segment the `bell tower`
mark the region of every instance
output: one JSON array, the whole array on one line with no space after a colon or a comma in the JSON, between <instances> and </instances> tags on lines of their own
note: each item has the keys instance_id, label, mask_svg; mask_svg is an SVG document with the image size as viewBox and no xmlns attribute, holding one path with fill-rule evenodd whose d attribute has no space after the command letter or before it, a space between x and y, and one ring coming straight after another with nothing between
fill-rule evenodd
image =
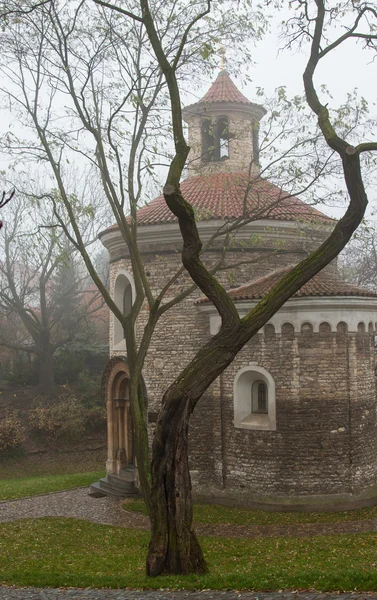
<instances>
[{"instance_id":1,"label":"bell tower","mask_svg":"<svg viewBox=\"0 0 377 600\"><path fill-rule=\"evenodd\" d=\"M256 175L259 171L259 143L258 139L259 123L266 113L263 106L250 102L238 89L231 79L226 70L221 70L216 79L201 100L196 103L186 107L183 111L183 117L188 125L188 142L191 148L188 160L188 167L189 177L220 172L234 172L249 173Z\"/></svg>"}]
</instances>

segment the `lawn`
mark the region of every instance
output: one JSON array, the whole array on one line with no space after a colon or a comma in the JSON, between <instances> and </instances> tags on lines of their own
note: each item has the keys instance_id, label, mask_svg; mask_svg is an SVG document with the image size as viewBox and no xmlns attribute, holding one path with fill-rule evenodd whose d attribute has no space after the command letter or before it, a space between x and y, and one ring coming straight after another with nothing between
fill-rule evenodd
<instances>
[{"instance_id":1,"label":"lawn","mask_svg":"<svg viewBox=\"0 0 377 600\"><path fill-rule=\"evenodd\" d=\"M202 576L180 576L150 579L144 575L144 563L147 549L148 532L101 525L73 519L44 518L36 520L26 520L0 525L0 582L8 585L31 586L156 588L219 589L225 588L263 590L300 589L364 591L377 589L377 534L363 534L301 538L229 539L219 538L201 538L210 570L209 574Z\"/></svg>"},{"instance_id":2,"label":"lawn","mask_svg":"<svg viewBox=\"0 0 377 600\"><path fill-rule=\"evenodd\" d=\"M308 523L327 523L346 522L358 520L377 519L377 506L357 510L332 513L267 512L259 510L253 510L242 508L230 507L212 504L210 505L204 505L196 504L194 507L194 518L197 523L218 524L251 525L298 525ZM126 500L123 506L127 510L147 515L145 503L141 500Z\"/></svg>"},{"instance_id":3,"label":"lawn","mask_svg":"<svg viewBox=\"0 0 377 600\"><path fill-rule=\"evenodd\" d=\"M14 499L68 489L72 489L82 486L88 486L95 481L104 476L104 470L85 473L66 474L45 476L43 477L37 476L22 478L5 479L0 481L0 501Z\"/></svg>"}]
</instances>

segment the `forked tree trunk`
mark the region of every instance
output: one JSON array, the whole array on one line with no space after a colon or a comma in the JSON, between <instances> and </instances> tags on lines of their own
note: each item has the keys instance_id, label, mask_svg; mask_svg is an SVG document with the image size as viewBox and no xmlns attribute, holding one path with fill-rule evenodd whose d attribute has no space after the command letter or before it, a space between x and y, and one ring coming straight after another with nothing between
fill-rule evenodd
<instances>
[{"instance_id":1,"label":"forked tree trunk","mask_svg":"<svg viewBox=\"0 0 377 600\"><path fill-rule=\"evenodd\" d=\"M169 388L164 397L162 410L160 414L153 445L151 515L152 534L147 561L147 575L154 576L165 573L175 574L204 573L208 570L193 524L193 509L190 474L188 464L188 435L189 419L192 412L192 405L187 397L177 392L176 388Z\"/></svg>"}]
</instances>

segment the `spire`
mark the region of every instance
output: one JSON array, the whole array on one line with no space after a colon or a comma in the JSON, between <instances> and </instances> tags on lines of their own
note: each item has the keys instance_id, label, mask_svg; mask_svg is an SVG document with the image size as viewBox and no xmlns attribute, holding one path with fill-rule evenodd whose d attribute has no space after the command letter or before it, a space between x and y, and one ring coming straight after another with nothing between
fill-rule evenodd
<instances>
[{"instance_id":1,"label":"spire","mask_svg":"<svg viewBox=\"0 0 377 600\"><path fill-rule=\"evenodd\" d=\"M216 79L203 97L198 103L221 102L232 102L250 105L252 104L238 89L230 77L228 72L223 68L219 73Z\"/></svg>"}]
</instances>

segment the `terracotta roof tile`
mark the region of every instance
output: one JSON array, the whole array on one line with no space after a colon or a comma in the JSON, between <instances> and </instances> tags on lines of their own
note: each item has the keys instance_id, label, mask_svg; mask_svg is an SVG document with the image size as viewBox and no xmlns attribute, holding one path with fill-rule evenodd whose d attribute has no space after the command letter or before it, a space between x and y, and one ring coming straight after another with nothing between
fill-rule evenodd
<instances>
[{"instance_id":1,"label":"terracotta roof tile","mask_svg":"<svg viewBox=\"0 0 377 600\"><path fill-rule=\"evenodd\" d=\"M230 77L227 71L222 70L207 92L198 103L221 102L232 102L246 104L252 104L238 89Z\"/></svg>"},{"instance_id":2,"label":"terracotta roof tile","mask_svg":"<svg viewBox=\"0 0 377 600\"><path fill-rule=\"evenodd\" d=\"M377 298L377 293L364 289L344 281L332 273L325 271L321 271L305 284L300 289L293 297L326 296L353 296L372 297ZM227 290L234 301L249 300L256 300L265 296L272 288L276 283L280 281L283 277L295 265L291 265L285 268L280 269L261 278L255 280L238 288ZM198 304L209 302L208 298L202 298L197 301Z\"/></svg>"},{"instance_id":3,"label":"terracotta roof tile","mask_svg":"<svg viewBox=\"0 0 377 600\"><path fill-rule=\"evenodd\" d=\"M184 196L192 205L197 212L197 218L201 221L216 219L259 218L264 218L276 220L333 223L334 221L313 207L294 197L288 197L284 191L266 180L259 179L251 183L249 188L249 178L247 174L241 173L220 173L190 178L181 183L181 191ZM137 217L139 225L149 225L176 222L176 218L166 205L163 194L138 210ZM105 231L117 230L116 224Z\"/></svg>"}]
</instances>

